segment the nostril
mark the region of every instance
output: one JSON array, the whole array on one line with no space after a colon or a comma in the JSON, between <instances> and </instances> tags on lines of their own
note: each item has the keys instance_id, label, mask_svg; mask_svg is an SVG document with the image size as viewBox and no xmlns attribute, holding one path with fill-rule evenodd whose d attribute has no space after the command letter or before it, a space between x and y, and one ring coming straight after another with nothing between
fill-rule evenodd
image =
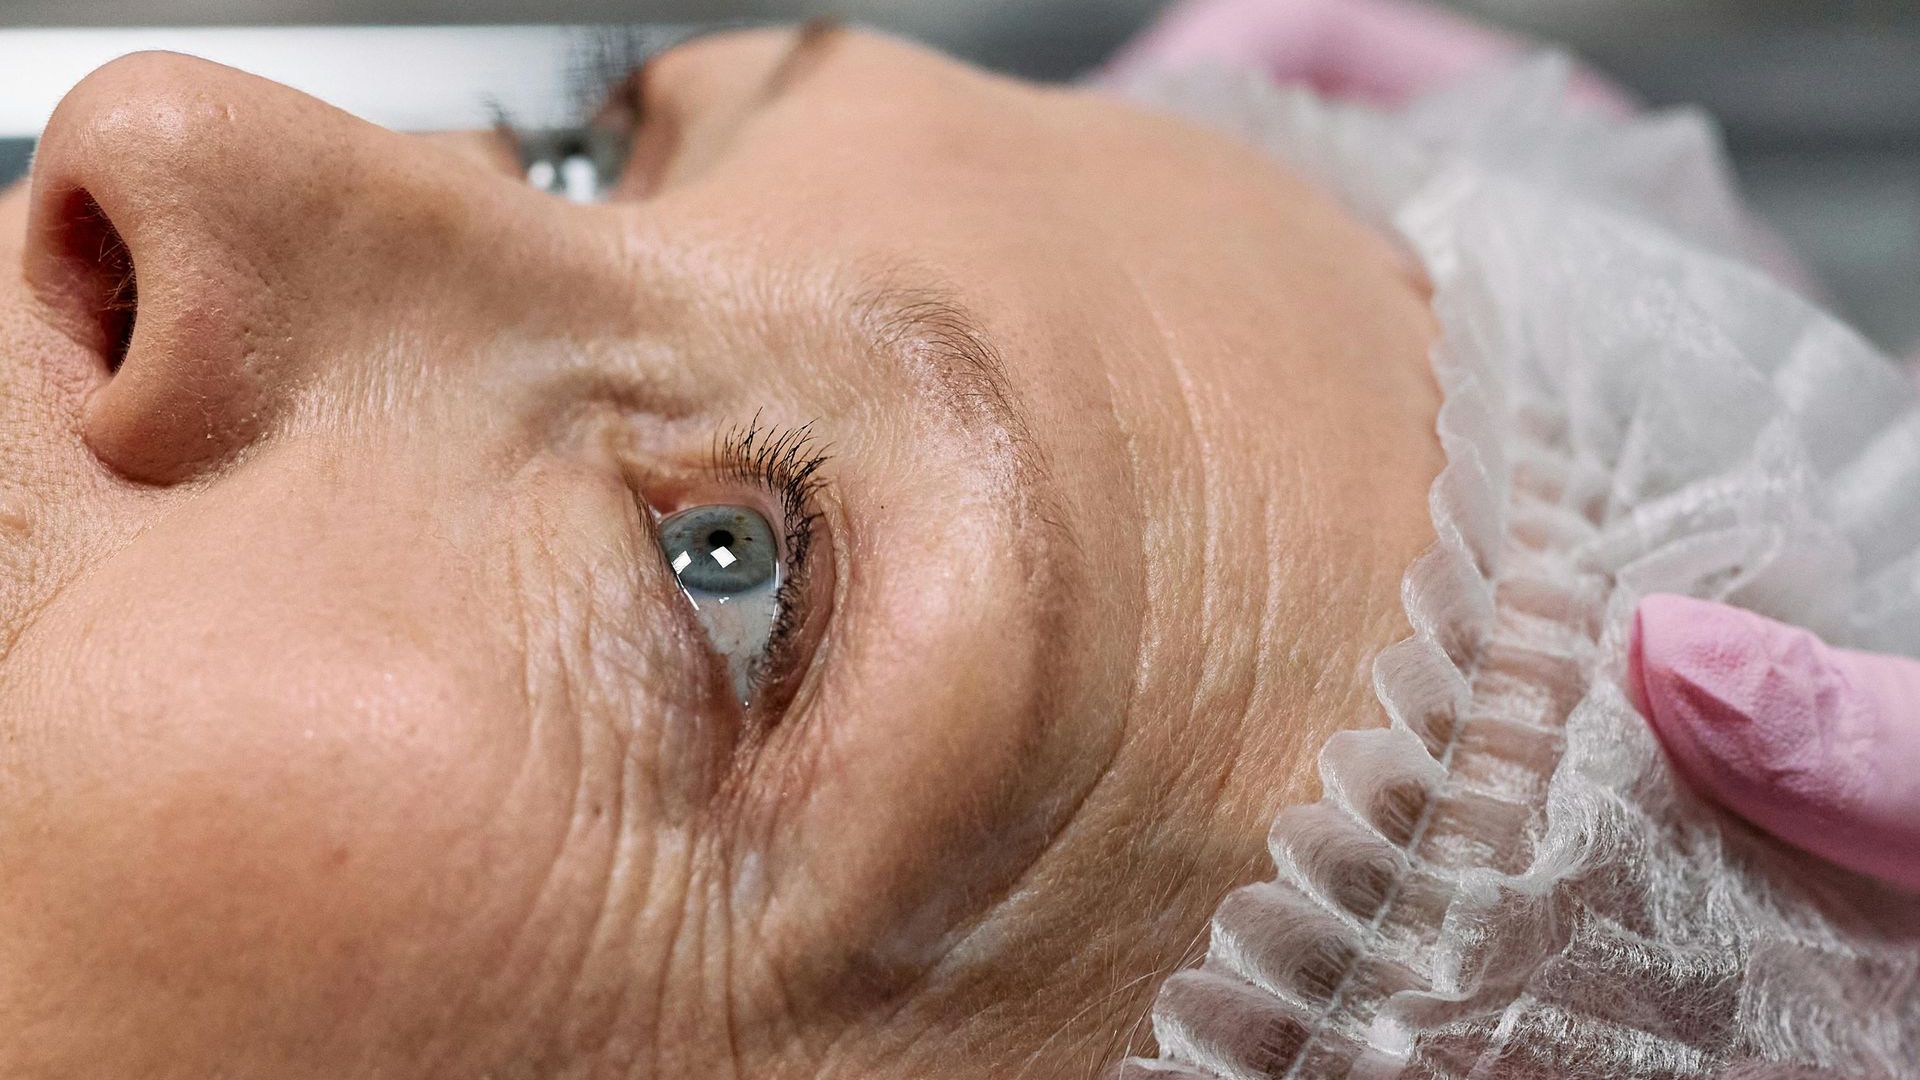
<instances>
[{"instance_id":1,"label":"nostril","mask_svg":"<svg viewBox=\"0 0 1920 1080\"><path fill-rule=\"evenodd\" d=\"M63 253L73 272L82 305L91 317L91 329L109 373L117 372L124 362L134 332L138 311L137 271L132 251L110 218L90 193L82 189L73 192L64 218L67 233Z\"/></svg>"},{"instance_id":2,"label":"nostril","mask_svg":"<svg viewBox=\"0 0 1920 1080\"><path fill-rule=\"evenodd\" d=\"M388 271L432 264L414 229L468 220L463 203L443 219L439 202L423 205L415 194L451 191L424 159L391 156L400 138L338 115L297 92L218 65L178 55L124 57L91 74L61 100L35 148L18 269L32 295L32 317L69 340L40 358L79 439L105 469L128 481L164 487L205 474L264 437L305 384L303 363L320 361L296 329L307 318L361 333L353 308L369 299L388 304L378 284L322 258L320 251L343 257L354 270ZM348 302L340 305L310 302L312 288ZM374 324L365 332L383 337L388 328Z\"/></svg>"}]
</instances>

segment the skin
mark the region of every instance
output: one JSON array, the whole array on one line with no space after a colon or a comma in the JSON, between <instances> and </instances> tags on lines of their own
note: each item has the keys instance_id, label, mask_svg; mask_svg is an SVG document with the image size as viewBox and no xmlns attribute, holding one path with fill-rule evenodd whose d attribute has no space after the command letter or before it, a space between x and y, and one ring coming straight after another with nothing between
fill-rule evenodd
<instances>
[{"instance_id":1,"label":"skin","mask_svg":"<svg viewBox=\"0 0 1920 1080\"><path fill-rule=\"evenodd\" d=\"M1230 141L1084 93L1007 81L881 37L760 31L696 40L647 65L637 158L616 201L580 207L528 188L490 135L397 136L280 86L190 58L146 54L111 63L72 91L49 126L31 177L0 208L0 1068L5 1077L919 1078L1088 1076L1152 1042L1142 1021L1160 977L1196 955L1219 896L1268 872L1262 839L1276 809L1316 795L1311 760L1330 731L1376 722L1366 669L1400 635L1399 576L1431 538L1424 493L1438 467L1424 294L1391 248L1301 181ZM710 468L715 438L755 418L829 442L794 674L748 709L736 703L651 534L653 515L704 503L778 504L759 483ZM138 283L131 344L116 355L125 310L123 253Z\"/></svg>"}]
</instances>

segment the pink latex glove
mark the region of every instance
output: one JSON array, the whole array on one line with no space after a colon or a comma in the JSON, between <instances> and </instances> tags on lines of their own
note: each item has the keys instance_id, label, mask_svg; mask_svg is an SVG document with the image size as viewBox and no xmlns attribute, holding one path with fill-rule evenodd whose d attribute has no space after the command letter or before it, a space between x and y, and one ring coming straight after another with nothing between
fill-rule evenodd
<instances>
[{"instance_id":1,"label":"pink latex glove","mask_svg":"<svg viewBox=\"0 0 1920 1080\"><path fill-rule=\"evenodd\" d=\"M1636 614L1630 649L1630 687L1677 767L1696 787L1769 833L1836 863L1920 891L1920 661L1833 648L1807 631L1724 605L1659 593L1643 600Z\"/></svg>"},{"instance_id":2,"label":"pink latex glove","mask_svg":"<svg viewBox=\"0 0 1920 1080\"><path fill-rule=\"evenodd\" d=\"M1306 83L1325 95L1353 98L1381 105L1397 105L1428 89L1524 51L1531 43L1480 25L1432 5L1402 0L1185 0L1122 49L1109 66L1110 74L1123 78L1142 69L1216 63L1264 70L1277 80ZM1575 91L1578 98L1610 114L1623 115L1635 110L1628 95L1597 76L1584 72L1577 76Z\"/></svg>"}]
</instances>

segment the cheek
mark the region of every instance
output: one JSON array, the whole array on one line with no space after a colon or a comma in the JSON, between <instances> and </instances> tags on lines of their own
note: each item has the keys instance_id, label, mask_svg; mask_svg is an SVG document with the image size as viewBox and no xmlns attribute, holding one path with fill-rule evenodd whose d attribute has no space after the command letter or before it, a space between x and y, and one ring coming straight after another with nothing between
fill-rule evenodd
<instances>
[{"instance_id":1,"label":"cheek","mask_svg":"<svg viewBox=\"0 0 1920 1080\"><path fill-rule=\"evenodd\" d=\"M531 751L520 663L482 629L497 624L405 557L384 560L378 582L353 565L250 563L242 557L140 559L136 552L115 560L41 619L0 670L0 950L0 1027L37 1019L67 1037L117 1030L119 1047L308 1045L315 1037L358 1046L414 1041L478 981L512 970L511 950L556 862L597 842L568 832L576 778ZM205 549L173 542L153 547L168 554ZM12 1049L0 1038L0 1073Z\"/></svg>"}]
</instances>

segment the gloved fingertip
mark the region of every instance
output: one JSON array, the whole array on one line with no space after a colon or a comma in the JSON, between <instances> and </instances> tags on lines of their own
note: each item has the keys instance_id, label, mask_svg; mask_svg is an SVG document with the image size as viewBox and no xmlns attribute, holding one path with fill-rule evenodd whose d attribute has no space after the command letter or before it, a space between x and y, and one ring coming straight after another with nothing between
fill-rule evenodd
<instances>
[{"instance_id":1,"label":"gloved fingertip","mask_svg":"<svg viewBox=\"0 0 1920 1080\"><path fill-rule=\"evenodd\" d=\"M1630 688L1680 774L1706 795L1783 840L1843 865L1911 887L1920 886L1920 836L1910 824L1920 812L1920 790L1897 781L1920 765L1920 738L1908 741L1909 730L1886 722L1920 698L1920 679L1903 681L1913 661L1833 650L1810 632L1741 609L1683 596L1657 594L1643 599L1636 612L1630 655ZM1886 768L1889 758L1909 763L1901 768Z\"/></svg>"},{"instance_id":2,"label":"gloved fingertip","mask_svg":"<svg viewBox=\"0 0 1920 1080\"><path fill-rule=\"evenodd\" d=\"M1774 774L1802 755L1804 736L1820 723L1821 646L1809 633L1734 607L1680 595L1656 594L1646 597L1636 610L1633 673L1638 704L1684 772L1715 796L1736 804L1766 777Z\"/></svg>"},{"instance_id":3,"label":"gloved fingertip","mask_svg":"<svg viewBox=\"0 0 1920 1080\"><path fill-rule=\"evenodd\" d=\"M1652 594L1642 599L1635 612L1630 656L1636 704L1652 719L1724 724L1743 715L1742 660L1753 647L1762 646L1768 632L1767 620L1737 608L1676 594Z\"/></svg>"}]
</instances>

